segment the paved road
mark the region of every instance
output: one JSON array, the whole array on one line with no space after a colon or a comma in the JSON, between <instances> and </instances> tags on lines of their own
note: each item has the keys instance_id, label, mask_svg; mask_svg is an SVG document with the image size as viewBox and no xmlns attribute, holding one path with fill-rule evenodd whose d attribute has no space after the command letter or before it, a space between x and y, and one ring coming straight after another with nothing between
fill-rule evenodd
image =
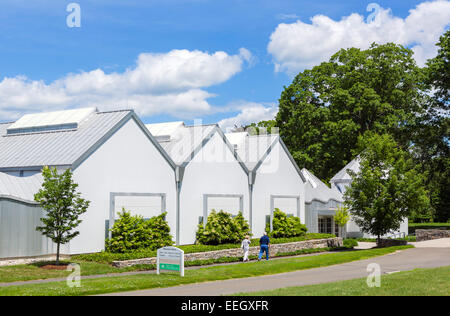
<instances>
[{"instance_id":1,"label":"paved road","mask_svg":"<svg viewBox=\"0 0 450 316\"><path fill-rule=\"evenodd\" d=\"M258 277L192 284L168 288L155 289L138 291L109 294L119 296L209 296L228 295L240 292L250 292L274 289L295 286L299 286L361 278L368 276L367 267L369 263L378 263L383 273L399 271L405 271L420 268L431 268L450 265L450 244L446 247L436 248L417 248L400 251L395 253L379 257L332 266L326 267Z\"/></svg>"}]
</instances>

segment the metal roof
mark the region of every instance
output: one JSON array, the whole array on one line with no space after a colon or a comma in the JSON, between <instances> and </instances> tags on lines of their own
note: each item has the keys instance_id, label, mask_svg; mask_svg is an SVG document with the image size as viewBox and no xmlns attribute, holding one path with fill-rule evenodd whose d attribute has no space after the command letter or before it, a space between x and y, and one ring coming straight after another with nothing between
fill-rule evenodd
<instances>
[{"instance_id":1,"label":"metal roof","mask_svg":"<svg viewBox=\"0 0 450 316\"><path fill-rule=\"evenodd\" d=\"M249 170L253 170L266 156L271 147L272 147L279 137L279 136L274 134L262 135L254 135L252 136L245 132L241 132L239 133L229 133L225 134L230 143L235 146L235 150L246 166Z\"/></svg>"},{"instance_id":2,"label":"metal roof","mask_svg":"<svg viewBox=\"0 0 450 316\"><path fill-rule=\"evenodd\" d=\"M330 182L335 183L343 183L341 182L347 183L352 181L352 177L348 174L347 170L351 170L356 173L359 172L360 168L360 161L359 157L357 157L346 165L343 169L338 172L330 181Z\"/></svg>"},{"instance_id":3,"label":"metal roof","mask_svg":"<svg viewBox=\"0 0 450 316\"><path fill-rule=\"evenodd\" d=\"M184 122L180 121L175 121L177 122L158 123L152 124L147 124L146 126L150 132L153 136L172 136L180 127L184 126Z\"/></svg>"},{"instance_id":4,"label":"metal roof","mask_svg":"<svg viewBox=\"0 0 450 316\"><path fill-rule=\"evenodd\" d=\"M29 169L33 167L39 168L46 165L53 166L72 166L84 155L101 142L103 138L115 128L134 114L133 110L125 110L121 111L101 112L94 112L87 116L83 123L79 125L77 129L52 131L48 131L36 133L7 135L7 129L15 123L0 124L0 170L17 169Z\"/></svg>"},{"instance_id":5,"label":"metal roof","mask_svg":"<svg viewBox=\"0 0 450 316\"><path fill-rule=\"evenodd\" d=\"M310 203L314 200L326 203L331 200L334 200L339 202L343 202L343 197L341 193L335 188L330 188L312 173L304 167L301 171L303 175L306 180L305 193L305 202Z\"/></svg>"},{"instance_id":6,"label":"metal roof","mask_svg":"<svg viewBox=\"0 0 450 316\"><path fill-rule=\"evenodd\" d=\"M167 153L170 157L177 165L181 165L191 160L196 151L200 149L203 145L203 142L214 133L217 126L215 125L186 126L184 124L179 126L176 130L172 132L170 139L166 140L162 140L159 142L161 146Z\"/></svg>"},{"instance_id":7,"label":"metal roof","mask_svg":"<svg viewBox=\"0 0 450 316\"><path fill-rule=\"evenodd\" d=\"M26 177L18 177L10 175L0 172L0 198L8 198L22 201L34 204L34 194L38 192L43 182L42 174L36 174L32 176Z\"/></svg>"}]
</instances>

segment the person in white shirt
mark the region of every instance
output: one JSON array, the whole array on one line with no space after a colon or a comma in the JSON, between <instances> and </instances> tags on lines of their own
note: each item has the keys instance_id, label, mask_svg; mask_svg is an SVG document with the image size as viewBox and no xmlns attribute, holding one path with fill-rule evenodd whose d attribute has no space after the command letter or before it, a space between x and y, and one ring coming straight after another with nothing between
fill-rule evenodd
<instances>
[{"instance_id":1,"label":"person in white shirt","mask_svg":"<svg viewBox=\"0 0 450 316\"><path fill-rule=\"evenodd\" d=\"M243 250L244 254L243 260L244 262L249 261L248 254L249 256L249 250L251 242L250 240L250 236L247 235L243 241L242 242L241 246Z\"/></svg>"}]
</instances>

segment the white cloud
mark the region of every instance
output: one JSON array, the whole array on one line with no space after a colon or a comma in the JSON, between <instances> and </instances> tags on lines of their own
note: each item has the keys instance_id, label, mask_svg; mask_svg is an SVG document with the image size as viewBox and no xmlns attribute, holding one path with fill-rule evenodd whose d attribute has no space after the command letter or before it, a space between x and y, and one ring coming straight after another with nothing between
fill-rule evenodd
<instances>
[{"instance_id":1,"label":"white cloud","mask_svg":"<svg viewBox=\"0 0 450 316\"><path fill-rule=\"evenodd\" d=\"M20 113L90 106L96 106L103 110L128 107L134 109L141 115L148 115L166 113L176 116L193 116L212 111L207 99L216 96L203 89L211 86L223 83L242 70L244 63L251 63L252 55L247 49L243 48L234 56L221 51L210 54L206 52L182 50L174 50L164 54L143 53L138 57L136 65L121 73L106 73L101 69L67 75L48 84L43 81L33 81L24 76L19 76L12 78L4 78L0 83L0 111L2 119L9 119L16 118Z\"/></svg>"},{"instance_id":2,"label":"white cloud","mask_svg":"<svg viewBox=\"0 0 450 316\"><path fill-rule=\"evenodd\" d=\"M264 120L273 120L278 111L278 107L274 104L264 104L252 102L242 102L232 106L230 107L240 111L236 116L221 120L218 124L223 130L228 131L236 126L244 126L253 123L257 123Z\"/></svg>"},{"instance_id":3,"label":"white cloud","mask_svg":"<svg viewBox=\"0 0 450 316\"><path fill-rule=\"evenodd\" d=\"M395 42L412 48L415 53L415 57L419 65L423 65L427 59L435 56L436 52L435 44L449 23L450 19L450 2L441 0L429 2L423 2L413 9L409 11L409 15L404 19L394 16L390 9L380 8L374 20L368 23L363 16L355 13L336 21L324 15L317 15L311 18L311 23L305 23L299 20L292 24L280 23L271 35L268 50L274 59L276 71L281 71L294 75L303 69L311 67L329 59L332 55L342 48L356 47L366 49L374 42L380 43Z\"/></svg>"}]
</instances>

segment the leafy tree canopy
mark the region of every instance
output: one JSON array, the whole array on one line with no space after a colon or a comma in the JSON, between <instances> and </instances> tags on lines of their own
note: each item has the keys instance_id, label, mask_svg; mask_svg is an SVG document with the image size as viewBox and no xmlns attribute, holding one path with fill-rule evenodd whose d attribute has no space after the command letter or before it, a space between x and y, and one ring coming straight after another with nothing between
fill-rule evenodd
<instances>
[{"instance_id":1,"label":"leafy tree canopy","mask_svg":"<svg viewBox=\"0 0 450 316\"><path fill-rule=\"evenodd\" d=\"M36 230L41 232L45 236L51 239L57 246L57 263L59 263L60 245L65 244L80 234L76 229L82 221L78 217L86 212L90 202L82 198L80 193L76 191L78 184L74 183L71 170L67 169L65 172L61 173L55 168L44 167L42 172L44 180L41 188L34 198L46 212L46 216L41 219L43 226L37 227Z\"/></svg>"},{"instance_id":2,"label":"leafy tree canopy","mask_svg":"<svg viewBox=\"0 0 450 316\"><path fill-rule=\"evenodd\" d=\"M321 179L327 181L356 156L358 137L369 131L382 134L387 133L391 134L399 144L406 147L409 143L409 132L418 114L423 112L420 84L423 80L423 74L414 61L412 50L390 43L382 45L373 44L368 50L353 48L340 50L328 61L298 74L290 86L285 88L279 101L279 111L276 117L276 126L280 126L280 134L299 165L313 171Z\"/></svg>"}]
</instances>

